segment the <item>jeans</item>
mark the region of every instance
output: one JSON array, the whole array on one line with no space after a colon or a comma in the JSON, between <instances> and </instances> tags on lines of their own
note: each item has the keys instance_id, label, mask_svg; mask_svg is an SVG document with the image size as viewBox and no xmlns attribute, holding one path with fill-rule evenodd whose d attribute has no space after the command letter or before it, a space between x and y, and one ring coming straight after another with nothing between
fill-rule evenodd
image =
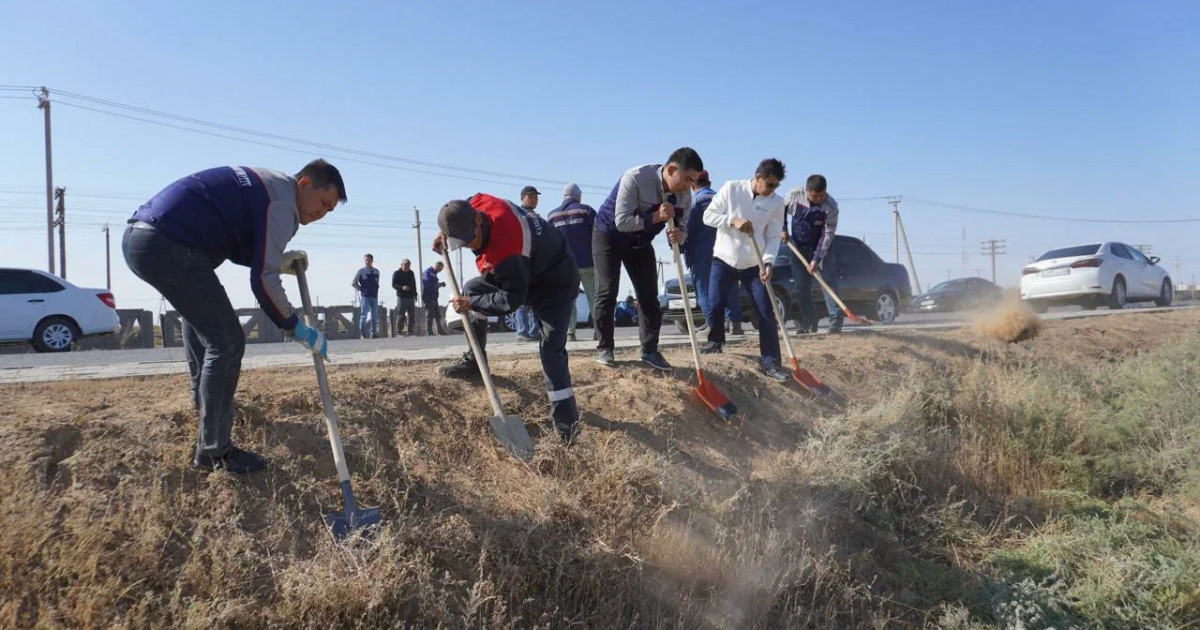
<instances>
[{"instance_id":1,"label":"jeans","mask_svg":"<svg viewBox=\"0 0 1200 630\"><path fill-rule=\"evenodd\" d=\"M760 279L758 266L740 270L733 268L719 259L714 259L710 277L710 285L713 289L713 298L708 336L708 341L723 344L725 340L724 318L725 314L725 300L728 295L730 284L739 283L750 292L757 317L761 360L762 365L781 365L780 345L776 325L777 318L766 288Z\"/></svg>"},{"instance_id":2,"label":"jeans","mask_svg":"<svg viewBox=\"0 0 1200 630\"><path fill-rule=\"evenodd\" d=\"M792 268L797 284L797 298L801 313L801 324L811 330L815 330L819 320L811 297L813 277L802 265L799 260L792 259ZM822 291L831 330L840 330L843 326L844 314L828 292ZM836 266L832 247L825 258L819 262L819 269L822 273L822 278L835 293L838 289L835 274ZM811 260L816 247L810 245L802 246L796 246L807 260Z\"/></svg>"},{"instance_id":3,"label":"jeans","mask_svg":"<svg viewBox=\"0 0 1200 630\"><path fill-rule=\"evenodd\" d=\"M711 325L709 289L711 271L713 259L709 256L706 260L694 260L690 270L699 306L706 322ZM740 283L732 283L725 301L726 307L724 313L725 317L735 326L741 323Z\"/></svg>"},{"instance_id":4,"label":"jeans","mask_svg":"<svg viewBox=\"0 0 1200 630\"><path fill-rule=\"evenodd\" d=\"M399 336L404 329L410 335L414 333L416 304L414 298L398 296L397 300L396 333Z\"/></svg>"},{"instance_id":5,"label":"jeans","mask_svg":"<svg viewBox=\"0 0 1200 630\"><path fill-rule=\"evenodd\" d=\"M595 273L592 267L578 269L585 296L590 310L593 307L595 298ZM568 334L571 335L575 334L578 318L577 300L572 302L572 309L571 318L568 327Z\"/></svg>"},{"instance_id":6,"label":"jeans","mask_svg":"<svg viewBox=\"0 0 1200 630\"><path fill-rule=\"evenodd\" d=\"M375 338L377 331L377 320L379 304L378 297L370 297L360 296L360 307L359 326L360 338ZM369 329L366 325L369 318L370 324Z\"/></svg>"},{"instance_id":7,"label":"jeans","mask_svg":"<svg viewBox=\"0 0 1200 630\"><path fill-rule=\"evenodd\" d=\"M614 317L620 279L620 270L623 265L631 280L640 311L638 322L642 353L657 353L663 313L658 298L658 272L655 251L652 246L636 248L620 242L599 230L593 230L593 252L596 286L596 298L593 310L593 316L598 335L598 350L610 350L614 349Z\"/></svg>"},{"instance_id":8,"label":"jeans","mask_svg":"<svg viewBox=\"0 0 1200 630\"><path fill-rule=\"evenodd\" d=\"M524 304L516 310L514 318L516 327L516 334L534 337L539 336L538 326L538 322L533 313L531 308Z\"/></svg>"},{"instance_id":9,"label":"jeans","mask_svg":"<svg viewBox=\"0 0 1200 630\"><path fill-rule=\"evenodd\" d=\"M193 404L199 416L196 452L198 456L221 457L232 449L231 433L234 413L234 397L240 374L240 368L246 342L240 321L215 272L215 265L205 252L174 242L156 230L130 226L124 233L122 245L125 261L134 274L155 288L181 316L181 330L190 377Z\"/></svg>"},{"instance_id":10,"label":"jeans","mask_svg":"<svg viewBox=\"0 0 1200 630\"><path fill-rule=\"evenodd\" d=\"M543 306L536 309L529 309L538 322L540 331L539 354L543 369L545 384L551 406L551 415L556 428L560 430L570 429L578 419L578 409L573 392L566 347L568 319L571 314L572 306L568 303L555 306ZM468 296L483 295L500 291L500 288L487 282L483 277L476 277L468 281L463 288L463 295ZM486 358L487 316L472 311L470 321L481 351Z\"/></svg>"}]
</instances>

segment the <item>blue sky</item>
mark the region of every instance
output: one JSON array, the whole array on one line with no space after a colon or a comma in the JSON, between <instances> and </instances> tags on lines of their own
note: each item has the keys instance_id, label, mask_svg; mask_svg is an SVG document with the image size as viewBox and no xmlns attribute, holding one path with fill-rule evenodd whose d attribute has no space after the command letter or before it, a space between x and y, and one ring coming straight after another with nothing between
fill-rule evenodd
<instances>
[{"instance_id":1,"label":"blue sky","mask_svg":"<svg viewBox=\"0 0 1200 630\"><path fill-rule=\"evenodd\" d=\"M821 171L842 203L842 232L865 238L886 260L892 257L890 208L884 201L848 199L902 194L901 208L923 286L961 273L962 230L966 229L967 275L990 272L978 241L1005 238L1010 252L997 262L1001 284L1016 284L1022 264L1048 248L1103 238L1150 244L1179 282L1200 274L1199 223L1077 223L994 216L918 204L919 199L1040 215L1121 220L1200 218L1196 177L1200 160L1200 44L1191 36L1200 8L1188 3L977 2L683 3L512 2L508 3L47 3L1 3L0 85L36 85L204 120L413 160L539 178L544 212L558 204L562 181L580 182L594 207L627 167L661 160L681 144L698 148L715 182L749 176L761 158L777 156L789 166L788 186ZM312 254L314 292L324 304L348 302L350 278L368 250L388 272L405 256L417 260L411 208L421 206L429 239L440 204L481 190L514 198L527 180L414 166L306 148L289 151L124 119L70 105L121 111L53 93L55 183L68 189L68 278L77 284L104 286L102 222L114 225L114 291L121 306L157 309L157 295L129 273L119 255L120 224L140 202L177 177L218 164L246 164L292 171L319 154L342 167L351 200L322 223L303 228L293 243ZM0 92L0 265L45 268L42 115L23 91ZM236 306L252 304L245 270L228 264L219 272Z\"/></svg>"}]
</instances>

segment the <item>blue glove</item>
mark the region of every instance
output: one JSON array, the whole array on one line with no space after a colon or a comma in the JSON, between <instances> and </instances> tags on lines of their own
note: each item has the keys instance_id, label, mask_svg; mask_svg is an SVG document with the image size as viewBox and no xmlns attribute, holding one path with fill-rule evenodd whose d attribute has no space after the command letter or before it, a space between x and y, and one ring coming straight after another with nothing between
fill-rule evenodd
<instances>
[{"instance_id":1,"label":"blue glove","mask_svg":"<svg viewBox=\"0 0 1200 630\"><path fill-rule=\"evenodd\" d=\"M314 354L320 356L323 360L328 361L326 337L319 331L306 325L303 321L298 321L295 327L291 332L292 339L300 343L310 350Z\"/></svg>"}]
</instances>

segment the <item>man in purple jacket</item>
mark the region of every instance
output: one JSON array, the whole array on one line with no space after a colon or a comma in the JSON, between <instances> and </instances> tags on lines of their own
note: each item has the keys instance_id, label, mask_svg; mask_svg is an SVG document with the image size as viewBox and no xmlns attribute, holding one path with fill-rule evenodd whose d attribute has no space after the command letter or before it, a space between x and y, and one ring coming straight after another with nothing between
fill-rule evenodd
<instances>
[{"instance_id":1,"label":"man in purple jacket","mask_svg":"<svg viewBox=\"0 0 1200 630\"><path fill-rule=\"evenodd\" d=\"M577 266L590 311L595 302L595 280L592 250L592 234L595 223L596 211L590 206L581 202L582 194L580 187L573 183L568 183L564 189L564 199L561 205L549 213L548 220L562 233L570 247ZM572 317L568 327L568 340L575 341L578 315L573 302Z\"/></svg>"},{"instance_id":2,"label":"man in purple jacket","mask_svg":"<svg viewBox=\"0 0 1200 630\"><path fill-rule=\"evenodd\" d=\"M233 446L231 435L236 390L245 343L242 326L214 270L226 260L250 268L251 289L264 313L287 335L327 359L325 336L301 322L283 290L280 273L293 272L293 263L307 269L307 255L301 251L284 252L299 226L317 221L348 197L338 169L318 158L295 175L259 168L228 166L201 171L172 183L133 213L121 244L127 265L140 278L154 287L179 313L194 403L199 415L199 434L192 465L204 470L222 469L242 475L265 468L267 461L259 455Z\"/></svg>"}]
</instances>

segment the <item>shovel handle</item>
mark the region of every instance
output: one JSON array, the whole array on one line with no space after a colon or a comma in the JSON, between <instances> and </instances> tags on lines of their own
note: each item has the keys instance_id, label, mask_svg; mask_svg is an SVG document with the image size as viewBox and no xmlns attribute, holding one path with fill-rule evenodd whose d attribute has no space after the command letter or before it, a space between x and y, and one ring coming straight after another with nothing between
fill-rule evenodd
<instances>
[{"instance_id":1,"label":"shovel handle","mask_svg":"<svg viewBox=\"0 0 1200 630\"><path fill-rule=\"evenodd\" d=\"M795 353L786 329L786 324L781 307L777 300L773 287L773 283L769 279L765 284L772 307L789 357L795 364L796 358ZM760 272L765 271L766 267L761 249L754 234L751 232L750 237L751 243L755 252Z\"/></svg>"},{"instance_id":2,"label":"shovel handle","mask_svg":"<svg viewBox=\"0 0 1200 630\"><path fill-rule=\"evenodd\" d=\"M684 272L678 243L672 243L671 245L679 283L685 315L689 338L698 375L702 378L702 367L698 344L695 333L690 304L690 299L688 295Z\"/></svg>"},{"instance_id":3,"label":"shovel handle","mask_svg":"<svg viewBox=\"0 0 1200 630\"><path fill-rule=\"evenodd\" d=\"M487 360L482 352L470 321L470 317L469 313L459 313L472 352L478 365L495 414L501 418L505 416L500 400L492 380ZM443 242L440 253L445 267L448 271L449 283L452 293L455 298L461 297L461 290L448 254L448 249Z\"/></svg>"},{"instance_id":4,"label":"shovel handle","mask_svg":"<svg viewBox=\"0 0 1200 630\"><path fill-rule=\"evenodd\" d=\"M809 273L815 278L821 286L834 300L847 316L854 316L845 304L823 279L819 271L814 270ZM787 244L791 250L807 271L809 266L809 262L794 244L788 239Z\"/></svg>"},{"instance_id":5,"label":"shovel handle","mask_svg":"<svg viewBox=\"0 0 1200 630\"><path fill-rule=\"evenodd\" d=\"M314 353L313 358L319 388L326 419L326 423L339 480L343 487L345 492L349 493L349 485L350 477L344 454L343 446L339 435L336 411L333 404L324 363L321 357ZM309 290L306 279L305 271L298 261L293 266L296 273L306 325L314 328L317 324L312 308Z\"/></svg>"}]
</instances>

